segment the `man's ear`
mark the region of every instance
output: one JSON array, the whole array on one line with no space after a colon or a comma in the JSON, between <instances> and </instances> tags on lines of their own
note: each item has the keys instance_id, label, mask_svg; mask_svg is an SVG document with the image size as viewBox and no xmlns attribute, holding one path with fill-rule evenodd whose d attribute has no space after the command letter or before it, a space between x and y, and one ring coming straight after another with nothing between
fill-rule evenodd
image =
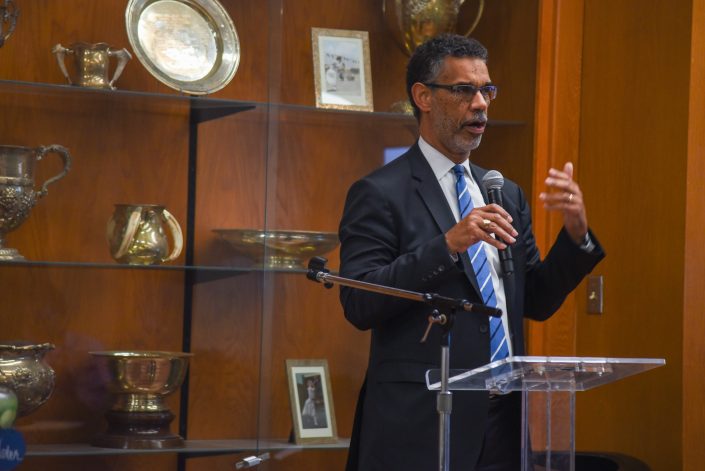
<instances>
[{"instance_id":1,"label":"man's ear","mask_svg":"<svg viewBox=\"0 0 705 471\"><path fill-rule=\"evenodd\" d=\"M431 89L418 82L412 86L411 90L411 94L417 107L423 112L428 112L431 108L431 100L432 98L431 93L432 93Z\"/></svg>"}]
</instances>

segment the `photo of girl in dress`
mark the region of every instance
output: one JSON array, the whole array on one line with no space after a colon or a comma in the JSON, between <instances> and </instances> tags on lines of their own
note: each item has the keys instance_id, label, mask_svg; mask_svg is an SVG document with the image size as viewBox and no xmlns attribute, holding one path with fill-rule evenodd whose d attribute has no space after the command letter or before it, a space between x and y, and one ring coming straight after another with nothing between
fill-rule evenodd
<instances>
[{"instance_id":1,"label":"photo of girl in dress","mask_svg":"<svg viewBox=\"0 0 705 471\"><path fill-rule=\"evenodd\" d=\"M292 418L292 436L290 441L297 444L314 443L338 443L334 410L334 403L327 361L323 359L286 359L287 378Z\"/></svg>"},{"instance_id":2,"label":"photo of girl in dress","mask_svg":"<svg viewBox=\"0 0 705 471\"><path fill-rule=\"evenodd\" d=\"M324 397L321 382L321 376L317 374L299 373L296 376L296 380L302 420L302 429L323 428L328 427L325 411Z\"/></svg>"}]
</instances>

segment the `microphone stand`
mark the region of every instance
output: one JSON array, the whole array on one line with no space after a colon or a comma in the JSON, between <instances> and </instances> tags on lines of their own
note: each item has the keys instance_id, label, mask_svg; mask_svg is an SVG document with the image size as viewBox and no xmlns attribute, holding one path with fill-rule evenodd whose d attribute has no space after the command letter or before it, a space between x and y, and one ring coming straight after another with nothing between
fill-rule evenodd
<instances>
[{"instance_id":1,"label":"microphone stand","mask_svg":"<svg viewBox=\"0 0 705 471\"><path fill-rule=\"evenodd\" d=\"M437 323L442 329L441 344L441 386L437 396L437 409L439 416L439 471L449 471L450 445L450 416L452 409L452 393L448 387L450 365L450 331L452 327L456 311L474 312L478 314L496 317L501 317L502 310L481 304L474 304L462 299L458 299L441 296L435 293L420 293L341 277L333 275L325 267L327 259L320 257L314 257L309 260L307 275L308 279L321 283L327 288L332 288L335 284L377 293L426 303L434 308L429 319L429 325L421 341L425 341L432 326ZM441 313L440 309L447 310L447 314Z\"/></svg>"}]
</instances>

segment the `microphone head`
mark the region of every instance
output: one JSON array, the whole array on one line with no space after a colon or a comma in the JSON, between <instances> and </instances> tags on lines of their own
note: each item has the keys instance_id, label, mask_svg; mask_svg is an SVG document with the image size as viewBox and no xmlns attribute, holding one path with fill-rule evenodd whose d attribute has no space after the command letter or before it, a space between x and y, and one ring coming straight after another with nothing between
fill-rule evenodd
<instances>
[{"instance_id":1,"label":"microphone head","mask_svg":"<svg viewBox=\"0 0 705 471\"><path fill-rule=\"evenodd\" d=\"M495 170L489 170L482 179L482 183L486 191L493 189L501 189L504 184L504 179L501 173Z\"/></svg>"}]
</instances>

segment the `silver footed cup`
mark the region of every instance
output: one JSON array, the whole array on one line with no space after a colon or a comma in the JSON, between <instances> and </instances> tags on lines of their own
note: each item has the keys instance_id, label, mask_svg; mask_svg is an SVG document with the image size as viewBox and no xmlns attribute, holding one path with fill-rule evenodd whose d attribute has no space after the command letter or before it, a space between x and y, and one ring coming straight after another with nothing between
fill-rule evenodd
<instances>
[{"instance_id":1,"label":"silver footed cup","mask_svg":"<svg viewBox=\"0 0 705 471\"><path fill-rule=\"evenodd\" d=\"M16 146L0 145L0 261L11 261L24 260L24 258L16 249L5 247L6 235L17 228L26 220L37 201L47 194L47 187L65 176L71 167L71 158L67 149L59 145L42 146L35 148ZM63 163L63 170L59 173L44 182L39 190L35 190L34 172L36 163L51 153L59 155Z\"/></svg>"}]
</instances>

